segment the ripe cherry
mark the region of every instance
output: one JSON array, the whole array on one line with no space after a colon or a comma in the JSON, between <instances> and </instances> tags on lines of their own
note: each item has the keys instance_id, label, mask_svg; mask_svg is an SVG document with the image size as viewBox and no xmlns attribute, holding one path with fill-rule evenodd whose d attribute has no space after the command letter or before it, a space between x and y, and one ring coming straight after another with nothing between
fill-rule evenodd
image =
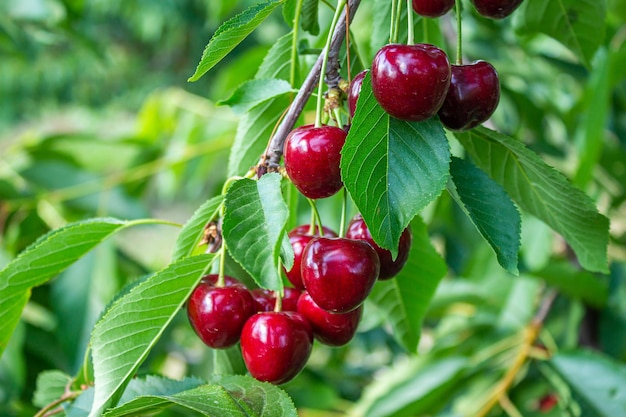
<instances>
[{"instance_id":1,"label":"ripe cherry","mask_svg":"<svg viewBox=\"0 0 626 417\"><path fill-rule=\"evenodd\" d=\"M261 312L274 311L276 302L276 293L270 290L258 288L251 290L251 293L255 302L256 311ZM282 311L297 311L297 303L302 291L289 287L284 287L284 295L282 298Z\"/></svg>"},{"instance_id":2,"label":"ripe cherry","mask_svg":"<svg viewBox=\"0 0 626 417\"><path fill-rule=\"evenodd\" d=\"M286 172L297 189L308 198L317 199L331 196L338 192L343 186L340 170L341 151L347 134L343 129L333 126L326 126L316 127L312 125L305 125L297 128L290 132L286 139L284 146L284 160Z\"/></svg>"},{"instance_id":3,"label":"ripe cherry","mask_svg":"<svg viewBox=\"0 0 626 417\"><path fill-rule=\"evenodd\" d=\"M304 287L301 276L301 266L302 252L308 243L315 237L319 236L319 226L316 226L314 234L310 234L310 225L301 225L295 228L288 233L289 240L292 245L294 253L294 264L290 271L285 271L287 277L294 287L303 291ZM332 230L326 227L323 227L324 236L329 237L337 237L336 233Z\"/></svg>"},{"instance_id":4,"label":"ripe cherry","mask_svg":"<svg viewBox=\"0 0 626 417\"><path fill-rule=\"evenodd\" d=\"M479 125L488 119L496 109L500 98L500 86L497 72L493 66L485 61L479 61L466 65L453 65L451 83L445 100L438 114L442 123L451 130L467 130Z\"/></svg>"},{"instance_id":5,"label":"ripe cherry","mask_svg":"<svg viewBox=\"0 0 626 417\"><path fill-rule=\"evenodd\" d=\"M412 0L412 6L414 11L418 14L422 16L429 17L433 18L442 16L449 11L453 6L456 0Z\"/></svg>"},{"instance_id":6,"label":"ripe cherry","mask_svg":"<svg viewBox=\"0 0 626 417\"><path fill-rule=\"evenodd\" d=\"M479 14L485 17L496 19L501 19L510 15L513 11L519 7L523 0L471 0Z\"/></svg>"},{"instance_id":7,"label":"ripe cherry","mask_svg":"<svg viewBox=\"0 0 626 417\"><path fill-rule=\"evenodd\" d=\"M357 330L363 311L363 305L347 313L332 313L323 309L316 304L306 291L300 297L298 304L298 312L304 315L310 324L312 328L314 336L322 343L331 346L342 346L348 343L354 336Z\"/></svg>"},{"instance_id":8,"label":"ripe cherry","mask_svg":"<svg viewBox=\"0 0 626 417\"><path fill-rule=\"evenodd\" d=\"M348 106L351 118L353 117L355 112L358 99L361 89L363 80L365 76L369 70L365 70L358 73L352 80L349 87L348 92Z\"/></svg>"},{"instance_id":9,"label":"ripe cherry","mask_svg":"<svg viewBox=\"0 0 626 417\"><path fill-rule=\"evenodd\" d=\"M255 314L246 322L241 335L241 346L243 359L248 370L253 377L259 380L279 384L285 383L295 377L304 367L310 355L312 349L313 337L312 329L306 319L299 312L264 312Z\"/></svg>"},{"instance_id":10,"label":"ripe cherry","mask_svg":"<svg viewBox=\"0 0 626 417\"><path fill-rule=\"evenodd\" d=\"M217 349L230 347L239 341L241 331L247 319L255 313L255 305L252 296L242 283L231 277L225 277L226 283L224 287L216 287L217 275L210 275L205 277L193 291L188 301L187 308L188 318L192 327L201 340L208 346Z\"/></svg>"},{"instance_id":11,"label":"ripe cherry","mask_svg":"<svg viewBox=\"0 0 626 417\"><path fill-rule=\"evenodd\" d=\"M345 313L353 310L362 304L371 291L379 273L380 264L378 256L372 246L363 241L343 238L332 238L321 237L312 239L303 251L301 268L304 286L315 303L325 310L337 313Z\"/></svg>"},{"instance_id":12,"label":"ripe cherry","mask_svg":"<svg viewBox=\"0 0 626 417\"><path fill-rule=\"evenodd\" d=\"M377 253L380 261L380 268L379 279L383 280L391 278L398 274L408 259L410 249L412 240L412 234L408 226L401 235L398 248L398 255L394 261L391 252L378 246L373 239L371 234L361 215L357 214L350 222L347 229L346 236L351 239L363 240L371 245Z\"/></svg>"},{"instance_id":13,"label":"ripe cherry","mask_svg":"<svg viewBox=\"0 0 626 417\"><path fill-rule=\"evenodd\" d=\"M372 89L377 100L384 110L392 116L402 120L415 121L425 120L435 115L441 106L449 87L451 71L449 61L445 53L435 46L427 44L404 45L396 44L389 44L380 49L373 60L371 71Z\"/></svg>"}]
</instances>

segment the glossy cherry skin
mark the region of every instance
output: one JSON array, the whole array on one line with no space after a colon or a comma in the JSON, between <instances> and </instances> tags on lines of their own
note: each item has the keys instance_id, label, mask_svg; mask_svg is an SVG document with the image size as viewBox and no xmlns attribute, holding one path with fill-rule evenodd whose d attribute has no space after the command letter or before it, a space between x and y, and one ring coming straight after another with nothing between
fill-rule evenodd
<instances>
[{"instance_id":1,"label":"glossy cherry skin","mask_svg":"<svg viewBox=\"0 0 626 417\"><path fill-rule=\"evenodd\" d=\"M351 118L353 117L355 112L358 99L361 89L364 77L370 70L365 70L358 73L352 80L349 87L348 92L348 106Z\"/></svg>"},{"instance_id":2,"label":"glossy cherry skin","mask_svg":"<svg viewBox=\"0 0 626 417\"><path fill-rule=\"evenodd\" d=\"M303 292L298 302L298 312L305 316L312 328L314 337L322 343L327 345L336 347L345 345L353 338L356 332L363 313L363 305L347 313L332 313L323 309L316 304L307 292Z\"/></svg>"},{"instance_id":3,"label":"glossy cherry skin","mask_svg":"<svg viewBox=\"0 0 626 417\"><path fill-rule=\"evenodd\" d=\"M513 11L519 7L523 0L471 0L479 14L485 17L496 19L501 19L510 15Z\"/></svg>"},{"instance_id":4,"label":"glossy cherry skin","mask_svg":"<svg viewBox=\"0 0 626 417\"><path fill-rule=\"evenodd\" d=\"M486 61L479 61L466 65L453 65L451 83L445 100L438 114L441 121L448 129L461 131L470 129L479 125L488 120L497 107L500 97L500 84L496 69Z\"/></svg>"},{"instance_id":5,"label":"glossy cherry skin","mask_svg":"<svg viewBox=\"0 0 626 417\"><path fill-rule=\"evenodd\" d=\"M257 312L261 312L274 311L276 302L276 296L275 292L267 289L256 288L251 291L251 293L254 299ZM284 287L284 295L282 299L282 311L297 311L297 304L301 294L301 291L297 289L289 287Z\"/></svg>"},{"instance_id":6,"label":"glossy cherry skin","mask_svg":"<svg viewBox=\"0 0 626 417\"><path fill-rule=\"evenodd\" d=\"M380 267L378 256L372 246L363 241L343 238L332 238L321 237L312 239L303 251L301 269L304 286L315 303L325 310L336 313L344 313L354 310L362 304L371 291L379 273Z\"/></svg>"},{"instance_id":7,"label":"glossy cherry skin","mask_svg":"<svg viewBox=\"0 0 626 417\"><path fill-rule=\"evenodd\" d=\"M305 318L299 312L264 312L255 314L246 323L241 334L241 349L245 365L252 376L258 380L278 384L284 383L295 377L304 367L311 353L313 340L313 335L311 327Z\"/></svg>"},{"instance_id":8,"label":"glossy cherry skin","mask_svg":"<svg viewBox=\"0 0 626 417\"><path fill-rule=\"evenodd\" d=\"M434 18L439 17L447 13L454 6L455 0L412 0L412 6L414 11L418 14L422 16Z\"/></svg>"},{"instance_id":9,"label":"glossy cherry skin","mask_svg":"<svg viewBox=\"0 0 626 417\"><path fill-rule=\"evenodd\" d=\"M374 58L371 69L371 76L373 92L378 102L387 113L396 118L409 121L422 121L434 116L442 105L450 83L451 70L449 61L446 54L440 49L435 46L427 44L404 45L398 44L389 44L380 49Z\"/></svg>"},{"instance_id":10,"label":"glossy cherry skin","mask_svg":"<svg viewBox=\"0 0 626 417\"><path fill-rule=\"evenodd\" d=\"M288 271L284 269L288 279L295 288L302 290L304 289L304 284L302 283L301 270L301 265L302 253L307 244L315 237L319 237L319 226L316 225L315 234L310 234L310 225L300 225L289 232L288 236L294 252L294 263L292 268ZM332 230L326 227L323 227L324 236L329 237L337 237L337 234Z\"/></svg>"},{"instance_id":11,"label":"glossy cherry skin","mask_svg":"<svg viewBox=\"0 0 626 417\"><path fill-rule=\"evenodd\" d=\"M333 126L327 126L315 127L311 125L305 125L297 128L290 132L286 139L284 146L284 161L286 172L297 189L308 198L317 199L331 196L338 192L343 186L340 169L341 150L344 144L347 133L341 128Z\"/></svg>"},{"instance_id":12,"label":"glossy cherry skin","mask_svg":"<svg viewBox=\"0 0 626 417\"><path fill-rule=\"evenodd\" d=\"M365 222L360 214L357 214L350 222L347 229L346 237L352 239L362 240L368 243L374 248L378 255L380 262L380 271L378 279L385 280L393 277L398 274L405 264L408 258L412 241L412 234L409 226L404 230L400 237L398 248L398 255L394 261L391 252L378 246L375 242Z\"/></svg>"},{"instance_id":13,"label":"glossy cherry skin","mask_svg":"<svg viewBox=\"0 0 626 417\"><path fill-rule=\"evenodd\" d=\"M226 278L226 287L216 287L212 281L217 281L210 276L206 279L201 281L197 287L193 290L187 304L187 313L191 326L199 337L207 346L218 349L229 347L239 342L241 331L247 319L255 313L255 303L249 291L238 281L231 277Z\"/></svg>"}]
</instances>

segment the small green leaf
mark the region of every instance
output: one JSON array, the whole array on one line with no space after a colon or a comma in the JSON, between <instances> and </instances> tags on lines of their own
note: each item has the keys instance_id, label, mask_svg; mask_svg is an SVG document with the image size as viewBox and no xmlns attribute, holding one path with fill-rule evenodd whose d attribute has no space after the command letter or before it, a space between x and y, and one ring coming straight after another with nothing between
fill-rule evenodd
<instances>
[{"instance_id":1,"label":"small green leaf","mask_svg":"<svg viewBox=\"0 0 626 417\"><path fill-rule=\"evenodd\" d=\"M363 217L375 241L382 247L390 250L395 258L400 236L404 229L415 216L431 202L435 200L444 188L449 177L450 153L447 139L439 120L433 119L422 122L406 122L389 116L378 104L372 92L369 73L364 79L354 119L342 151L341 167L343 182Z\"/></svg>"},{"instance_id":2,"label":"small green leaf","mask_svg":"<svg viewBox=\"0 0 626 417\"><path fill-rule=\"evenodd\" d=\"M19 319L22 311L29 297L31 288L45 283L76 261L109 236L122 229L137 224L145 224L150 222L159 223L155 220L141 220L128 222L110 218L96 218L88 220L69 224L44 235L22 252L0 272L0 354L4 350Z\"/></svg>"},{"instance_id":3,"label":"small green leaf","mask_svg":"<svg viewBox=\"0 0 626 417\"><path fill-rule=\"evenodd\" d=\"M555 354L550 361L551 365L572 389L585 417L610 417L626 415L626 365L595 352L579 350L571 352L563 352Z\"/></svg>"},{"instance_id":4,"label":"small green leaf","mask_svg":"<svg viewBox=\"0 0 626 417\"><path fill-rule=\"evenodd\" d=\"M223 224L223 232L227 247L233 258L242 265L245 269L261 287L276 290L282 290L282 281L279 271L279 258L289 212L281 192L281 175L274 173L263 175L258 181L247 179L242 179L235 182L228 188L225 201L225 214Z\"/></svg>"},{"instance_id":5,"label":"small green leaf","mask_svg":"<svg viewBox=\"0 0 626 417\"><path fill-rule=\"evenodd\" d=\"M195 72L187 81L196 81L201 77L230 52L267 18L276 7L283 3L283 0L276 0L258 4L250 7L240 14L223 23L216 31L204 50L201 60L197 67Z\"/></svg>"},{"instance_id":6,"label":"small green leaf","mask_svg":"<svg viewBox=\"0 0 626 417\"><path fill-rule=\"evenodd\" d=\"M237 88L229 98L218 102L217 105L228 105L237 113L244 113L263 102L284 94L297 92L297 90L293 89L287 81L278 79L256 79L248 81Z\"/></svg>"},{"instance_id":7,"label":"small green leaf","mask_svg":"<svg viewBox=\"0 0 626 417\"><path fill-rule=\"evenodd\" d=\"M219 195L208 200L196 210L196 211L186 223L181 230L176 241L172 257L172 261L176 261L184 257L192 255L195 248L197 247L203 236L204 226L218 215L223 200L223 196Z\"/></svg>"},{"instance_id":8,"label":"small green leaf","mask_svg":"<svg viewBox=\"0 0 626 417\"><path fill-rule=\"evenodd\" d=\"M519 32L525 35L532 33L543 33L556 39L573 52L582 62L585 66L590 67L591 61L598 47L603 43L606 26L606 13L607 9L606 0L528 0L523 10Z\"/></svg>"},{"instance_id":9,"label":"small green leaf","mask_svg":"<svg viewBox=\"0 0 626 417\"><path fill-rule=\"evenodd\" d=\"M445 262L432 246L430 240L426 226L420 218L416 217L411 224L413 238L409 258L404 267L394 279L377 282L369 298L374 303L383 311L392 328L394 337L408 352L416 352L421 332L422 323L439 283L447 271Z\"/></svg>"},{"instance_id":10,"label":"small green leaf","mask_svg":"<svg viewBox=\"0 0 626 417\"><path fill-rule=\"evenodd\" d=\"M575 252L582 266L591 271L608 273L607 251L609 222L607 218L599 213L592 200L579 189L571 185L563 175L543 162L539 156L514 139L483 127L479 127L467 132L455 134L475 163L495 180L503 186L520 208L537 217L563 236Z\"/></svg>"},{"instance_id":11,"label":"small green leaf","mask_svg":"<svg viewBox=\"0 0 626 417\"><path fill-rule=\"evenodd\" d=\"M301 21L301 25L303 29L313 35L318 35L320 31L319 20L318 16L319 10L319 0L303 0L302 8Z\"/></svg>"},{"instance_id":12,"label":"small green leaf","mask_svg":"<svg viewBox=\"0 0 626 417\"><path fill-rule=\"evenodd\" d=\"M91 341L95 383L94 400L90 415L96 417L111 403L115 404L126 385L176 314L180 309L203 274L207 271L215 257L214 255L200 255L181 259L143 281L114 303L96 325L93 331Z\"/></svg>"},{"instance_id":13,"label":"small green leaf","mask_svg":"<svg viewBox=\"0 0 626 417\"><path fill-rule=\"evenodd\" d=\"M59 370L42 371L37 377L36 388L33 398L33 405L42 408L56 400L60 399L66 392L68 386L72 380L70 376Z\"/></svg>"},{"instance_id":14,"label":"small green leaf","mask_svg":"<svg viewBox=\"0 0 626 417\"><path fill-rule=\"evenodd\" d=\"M517 275L518 254L520 246L521 224L521 215L503 188L470 162L453 156L451 166L452 181L448 181L448 189L451 195L471 220L495 252L499 263L508 271Z\"/></svg>"}]
</instances>

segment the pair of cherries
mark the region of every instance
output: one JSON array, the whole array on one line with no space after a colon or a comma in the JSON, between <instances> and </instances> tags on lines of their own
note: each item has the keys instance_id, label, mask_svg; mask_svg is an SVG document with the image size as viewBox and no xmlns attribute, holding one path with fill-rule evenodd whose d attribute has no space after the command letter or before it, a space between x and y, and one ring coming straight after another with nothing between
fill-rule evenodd
<instances>
[{"instance_id":1,"label":"pair of cherries","mask_svg":"<svg viewBox=\"0 0 626 417\"><path fill-rule=\"evenodd\" d=\"M496 19L502 19L509 15L521 4L522 0L471 0L478 13L485 17ZM453 7L455 0L412 0L413 10L420 15L433 18L442 16L446 13Z\"/></svg>"}]
</instances>

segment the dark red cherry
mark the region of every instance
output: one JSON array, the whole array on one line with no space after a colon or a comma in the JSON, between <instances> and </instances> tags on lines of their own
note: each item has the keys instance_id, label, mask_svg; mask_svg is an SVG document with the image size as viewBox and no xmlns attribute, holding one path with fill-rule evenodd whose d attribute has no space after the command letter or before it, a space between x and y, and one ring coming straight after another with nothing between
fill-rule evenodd
<instances>
[{"instance_id":1,"label":"dark red cherry","mask_svg":"<svg viewBox=\"0 0 626 417\"><path fill-rule=\"evenodd\" d=\"M298 302L298 312L305 316L312 328L314 336L322 343L331 346L342 346L348 343L354 336L357 330L363 311L363 304L356 309L346 313L332 313L323 309L316 304L307 292L303 292Z\"/></svg>"},{"instance_id":2,"label":"dark red cherry","mask_svg":"<svg viewBox=\"0 0 626 417\"><path fill-rule=\"evenodd\" d=\"M310 355L312 349L313 337L312 329L306 319L299 312L264 312L255 314L246 322L241 335L241 345L242 355L246 366L251 375L258 380L279 384L285 383L295 377L304 367Z\"/></svg>"},{"instance_id":3,"label":"dark red cherry","mask_svg":"<svg viewBox=\"0 0 626 417\"><path fill-rule=\"evenodd\" d=\"M349 87L348 92L348 104L350 116L353 117L355 111L363 80L365 76L369 70L365 70L358 73L352 80Z\"/></svg>"},{"instance_id":4,"label":"dark red cherry","mask_svg":"<svg viewBox=\"0 0 626 417\"><path fill-rule=\"evenodd\" d=\"M297 189L308 198L317 199L331 196L338 192L343 186L340 169L341 150L344 144L347 133L341 128L333 126L327 126L315 127L311 125L296 128L290 132L286 139L284 147L284 160L286 172Z\"/></svg>"},{"instance_id":5,"label":"dark red cherry","mask_svg":"<svg viewBox=\"0 0 626 417\"><path fill-rule=\"evenodd\" d=\"M187 313L191 326L199 337L207 346L218 349L230 347L239 341L241 331L246 321L255 311L255 305L251 294L245 287L232 277L227 277L227 286L217 287L211 282L217 280L208 275L207 279L201 281L197 287L193 290L187 304Z\"/></svg>"},{"instance_id":6,"label":"dark red cherry","mask_svg":"<svg viewBox=\"0 0 626 417\"><path fill-rule=\"evenodd\" d=\"M276 293L270 290L258 288L251 290L251 293L255 301L256 311L261 312L274 311L276 302ZM297 311L297 303L302 291L289 287L284 287L284 295L282 299L282 311Z\"/></svg>"},{"instance_id":7,"label":"dark red cherry","mask_svg":"<svg viewBox=\"0 0 626 417\"><path fill-rule=\"evenodd\" d=\"M510 15L513 11L519 7L523 0L471 0L479 14L485 17L496 19L501 19Z\"/></svg>"},{"instance_id":8,"label":"dark red cherry","mask_svg":"<svg viewBox=\"0 0 626 417\"><path fill-rule=\"evenodd\" d=\"M371 69L372 88L377 101L388 114L399 119L411 121L422 121L434 116L442 105L450 83L450 63L445 53L435 46L427 44L404 45L398 44L389 44L380 49L374 58Z\"/></svg>"},{"instance_id":9,"label":"dark red cherry","mask_svg":"<svg viewBox=\"0 0 626 417\"><path fill-rule=\"evenodd\" d=\"M401 235L398 248L398 255L394 261L391 252L378 246L375 242L365 222L360 214L357 214L350 222L347 229L346 237L352 239L362 240L370 244L378 254L380 262L380 268L379 279L383 280L391 278L398 274L406 262L408 258L412 241L412 233L408 226Z\"/></svg>"},{"instance_id":10,"label":"dark red cherry","mask_svg":"<svg viewBox=\"0 0 626 417\"><path fill-rule=\"evenodd\" d=\"M302 252L306 246L314 236L319 236L319 226L316 226L315 233L314 235L309 233L311 229L309 224L301 225L295 228L288 233L289 239L294 251L294 263L291 270L285 272L288 279L295 288L302 290L304 289L301 276L301 262ZM337 235L334 231L326 227L323 227L324 236L329 237L336 237Z\"/></svg>"},{"instance_id":11,"label":"dark red cherry","mask_svg":"<svg viewBox=\"0 0 626 417\"><path fill-rule=\"evenodd\" d=\"M362 304L371 291L379 273L380 264L378 256L372 246L363 241L343 238L332 238L321 237L312 239L303 251L301 269L304 286L315 303L325 310L337 313L345 313L353 310Z\"/></svg>"},{"instance_id":12,"label":"dark red cherry","mask_svg":"<svg viewBox=\"0 0 626 417\"><path fill-rule=\"evenodd\" d=\"M453 6L456 0L412 0L412 6L414 11L418 14L422 16L429 17L433 18L442 16L449 11Z\"/></svg>"},{"instance_id":13,"label":"dark red cherry","mask_svg":"<svg viewBox=\"0 0 626 417\"><path fill-rule=\"evenodd\" d=\"M481 124L491 116L497 107L500 96L500 86L497 71L492 65L485 61L479 61L466 65L452 65L452 71L451 84L444 102L438 113L441 121L448 129L460 131L470 129Z\"/></svg>"}]
</instances>

